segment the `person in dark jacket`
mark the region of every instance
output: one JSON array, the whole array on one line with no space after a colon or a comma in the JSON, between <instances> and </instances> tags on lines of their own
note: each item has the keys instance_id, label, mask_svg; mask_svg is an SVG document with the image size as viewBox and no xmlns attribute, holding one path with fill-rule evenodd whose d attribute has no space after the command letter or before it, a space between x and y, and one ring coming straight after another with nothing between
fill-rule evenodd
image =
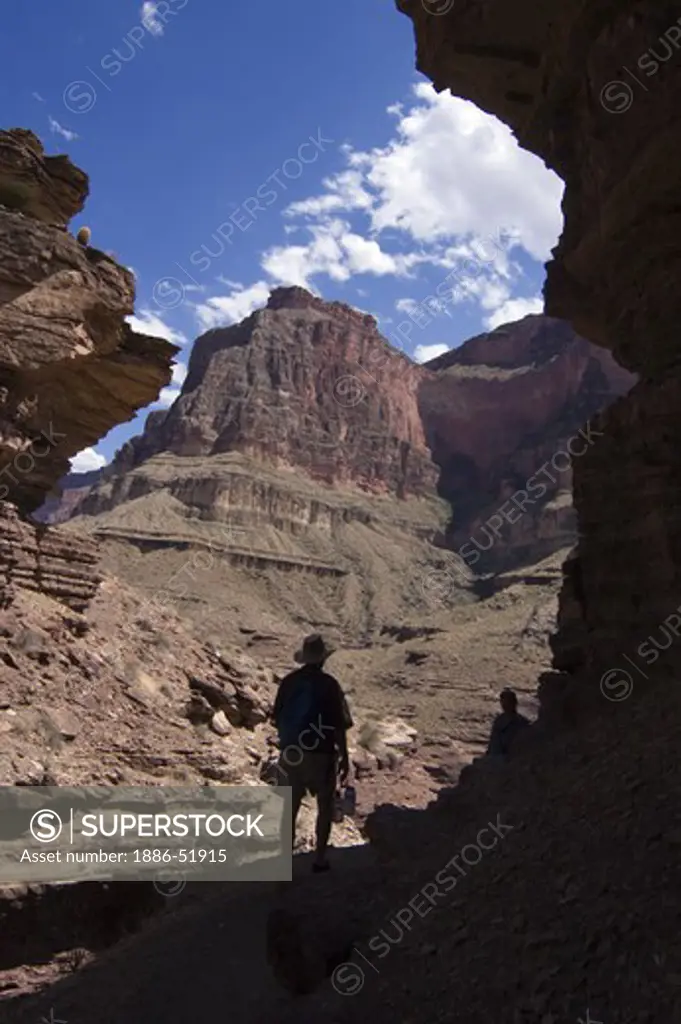
<instances>
[{"instance_id":1,"label":"person in dark jacket","mask_svg":"<svg viewBox=\"0 0 681 1024\"><path fill-rule=\"evenodd\" d=\"M530 725L529 720L519 713L517 709L518 701L515 692L509 688L505 688L498 697L503 712L494 719L487 750L487 755L501 757L508 759L510 755L511 746L517 734Z\"/></svg>"},{"instance_id":2,"label":"person in dark jacket","mask_svg":"<svg viewBox=\"0 0 681 1024\"><path fill-rule=\"evenodd\" d=\"M280 683L273 710L273 718L278 731L280 748L279 769L280 784L292 788L292 847L295 840L296 821L302 800L306 792L316 797L317 807L315 872L329 869L326 852L330 835L337 778L343 786L349 774L347 731L353 724L344 694L338 681L324 670L324 664L332 652L318 633L305 638L301 649L294 657L302 666L287 675Z\"/></svg>"}]
</instances>

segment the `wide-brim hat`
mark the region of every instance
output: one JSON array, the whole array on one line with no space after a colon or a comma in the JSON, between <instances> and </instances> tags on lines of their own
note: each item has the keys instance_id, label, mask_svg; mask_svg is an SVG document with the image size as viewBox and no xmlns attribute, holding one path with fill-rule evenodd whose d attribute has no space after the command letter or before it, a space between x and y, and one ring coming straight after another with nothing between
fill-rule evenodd
<instances>
[{"instance_id":1,"label":"wide-brim hat","mask_svg":"<svg viewBox=\"0 0 681 1024\"><path fill-rule=\"evenodd\" d=\"M328 645L320 634L312 634L305 637L301 648L294 653L294 660L300 664L311 664L318 663L325 660L334 652L334 648Z\"/></svg>"}]
</instances>

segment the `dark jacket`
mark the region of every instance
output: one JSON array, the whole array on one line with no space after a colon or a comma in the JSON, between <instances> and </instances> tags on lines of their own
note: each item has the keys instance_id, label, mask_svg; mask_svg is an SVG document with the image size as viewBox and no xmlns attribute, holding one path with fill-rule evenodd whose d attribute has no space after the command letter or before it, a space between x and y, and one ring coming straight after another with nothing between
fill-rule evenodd
<instances>
[{"instance_id":1,"label":"dark jacket","mask_svg":"<svg viewBox=\"0 0 681 1024\"><path fill-rule=\"evenodd\" d=\"M504 712L495 717L487 750L487 755L509 757L511 746L517 734L530 725L529 720L517 712L512 714Z\"/></svg>"},{"instance_id":2,"label":"dark jacket","mask_svg":"<svg viewBox=\"0 0 681 1024\"><path fill-rule=\"evenodd\" d=\"M313 727L301 745L306 750L317 753L333 753L336 748L336 730L349 730L354 725L344 695L337 680L318 666L303 666L289 674L281 681L275 700L273 715L275 725L279 728L281 715L286 704L301 684L307 685L313 681L317 697L317 710Z\"/></svg>"}]
</instances>

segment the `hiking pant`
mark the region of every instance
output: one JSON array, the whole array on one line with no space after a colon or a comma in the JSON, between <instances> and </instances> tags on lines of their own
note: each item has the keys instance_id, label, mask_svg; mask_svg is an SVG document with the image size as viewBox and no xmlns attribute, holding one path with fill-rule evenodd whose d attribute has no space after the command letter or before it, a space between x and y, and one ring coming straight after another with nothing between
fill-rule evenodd
<instances>
[{"instance_id":1,"label":"hiking pant","mask_svg":"<svg viewBox=\"0 0 681 1024\"><path fill-rule=\"evenodd\" d=\"M292 799L293 833L291 840L293 845L296 818L303 798L307 792L316 797L317 805L317 815L316 834L318 851L327 844L331 828L336 782L336 758L335 753L304 752L297 750L300 759L292 763L294 759L286 756L288 751L284 751L278 765L279 785L292 787Z\"/></svg>"}]
</instances>

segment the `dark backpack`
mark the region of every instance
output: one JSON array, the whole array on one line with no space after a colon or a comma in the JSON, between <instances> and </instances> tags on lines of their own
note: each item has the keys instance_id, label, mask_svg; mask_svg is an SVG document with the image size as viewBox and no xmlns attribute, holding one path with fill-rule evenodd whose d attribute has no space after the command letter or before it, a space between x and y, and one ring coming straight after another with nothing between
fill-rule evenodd
<instances>
[{"instance_id":1,"label":"dark backpack","mask_svg":"<svg viewBox=\"0 0 681 1024\"><path fill-rule=\"evenodd\" d=\"M296 681L295 685L281 709L278 722L279 743L282 751L291 746L299 746L302 735L320 720L322 709L319 681L313 677L300 676ZM315 733L303 736L306 750L314 747Z\"/></svg>"}]
</instances>

